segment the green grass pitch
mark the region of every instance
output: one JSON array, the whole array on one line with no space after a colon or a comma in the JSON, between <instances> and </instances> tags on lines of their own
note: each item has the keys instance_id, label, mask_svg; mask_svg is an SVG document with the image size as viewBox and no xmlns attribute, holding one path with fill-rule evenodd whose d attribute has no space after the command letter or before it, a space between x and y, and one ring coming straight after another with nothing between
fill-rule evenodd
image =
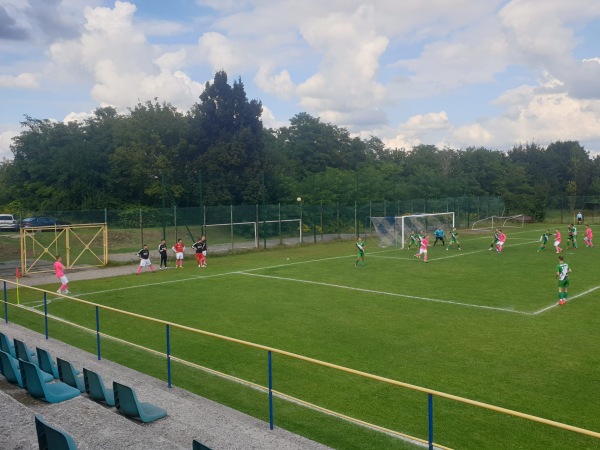
<instances>
[{"instance_id":1,"label":"green grass pitch","mask_svg":"<svg viewBox=\"0 0 600 450\"><path fill-rule=\"evenodd\" d=\"M552 245L537 253L539 235L549 226L537 224L505 231L508 237L503 254L488 250L492 234L461 232L462 251L430 246L428 265L413 257L414 251L378 248L375 239L366 240L366 268L355 268L354 242L312 245L208 258L208 268L200 270L190 256L182 269L132 275L108 279L71 283L70 289L84 300L284 350L393 379L600 432L598 405L600 397L600 304L598 248L586 248L579 235L579 249L562 252L572 269L568 305L557 307L556 258ZM427 396L274 354L274 389L358 419L425 439L427 435ZM600 448L600 440L443 399L434 398L434 441L451 448L529 449ZM281 400L275 400L275 424L337 448L352 449L372 448L383 449L417 448L411 444ZM171 336L172 355L265 386L267 382L267 357L265 352L175 329ZM267 397L259 392L179 364L173 364L173 383L268 421ZM106 311L100 311L102 332L160 351L165 352L165 327ZM166 364L162 358L104 339L103 356L166 379ZM51 296L48 313L95 329L95 309ZM50 320L50 335L95 352L95 336ZM41 330L43 319L29 312L10 308L11 320ZM35 306L41 295L21 291L21 302ZM14 292L9 292L9 302L15 302Z\"/></svg>"}]
</instances>

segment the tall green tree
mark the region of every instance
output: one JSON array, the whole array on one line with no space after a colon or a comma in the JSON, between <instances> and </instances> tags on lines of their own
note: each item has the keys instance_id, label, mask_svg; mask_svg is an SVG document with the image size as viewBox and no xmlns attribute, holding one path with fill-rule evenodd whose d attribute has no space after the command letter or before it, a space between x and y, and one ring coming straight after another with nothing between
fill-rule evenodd
<instances>
[{"instance_id":1,"label":"tall green tree","mask_svg":"<svg viewBox=\"0 0 600 450\"><path fill-rule=\"evenodd\" d=\"M187 174L201 172L205 200L207 204L257 203L261 201L263 190L262 186L265 171L263 149L263 127L260 117L262 113L262 103L257 100L248 101L241 79L236 80L231 87L227 81L227 74L222 70L215 74L213 81L206 83L204 92L200 95L200 102L193 107L189 115L191 152L193 159Z\"/></svg>"}]
</instances>

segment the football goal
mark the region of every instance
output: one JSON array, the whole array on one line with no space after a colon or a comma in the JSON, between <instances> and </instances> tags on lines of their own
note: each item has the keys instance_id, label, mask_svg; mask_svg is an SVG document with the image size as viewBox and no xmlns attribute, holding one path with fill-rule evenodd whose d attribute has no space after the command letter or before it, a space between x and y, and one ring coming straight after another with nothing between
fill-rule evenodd
<instances>
[{"instance_id":1,"label":"football goal","mask_svg":"<svg viewBox=\"0 0 600 450\"><path fill-rule=\"evenodd\" d=\"M380 247L392 247L405 249L404 247L408 242L409 237L412 232L418 232L433 233L436 229L441 227L447 235L455 225L455 212L419 214L414 215L383 217L371 217L371 222L378 238Z\"/></svg>"},{"instance_id":2,"label":"football goal","mask_svg":"<svg viewBox=\"0 0 600 450\"><path fill-rule=\"evenodd\" d=\"M493 216L483 219L474 222L471 228L473 230L479 231L483 231L492 230L496 228L523 228L525 221L525 215L519 214L521 215L509 216Z\"/></svg>"}]
</instances>

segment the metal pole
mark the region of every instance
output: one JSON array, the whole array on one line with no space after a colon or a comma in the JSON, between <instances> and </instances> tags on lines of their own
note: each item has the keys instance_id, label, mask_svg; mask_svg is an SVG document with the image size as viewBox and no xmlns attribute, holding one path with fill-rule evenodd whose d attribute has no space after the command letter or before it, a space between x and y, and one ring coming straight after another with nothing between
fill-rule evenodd
<instances>
[{"instance_id":1,"label":"metal pole","mask_svg":"<svg viewBox=\"0 0 600 450\"><path fill-rule=\"evenodd\" d=\"M98 306L97 306L95 307L96 311L96 324L97 344L97 352L98 360L101 360L101 351L100 330L99 308Z\"/></svg>"},{"instance_id":2,"label":"metal pole","mask_svg":"<svg viewBox=\"0 0 600 450\"><path fill-rule=\"evenodd\" d=\"M168 382L168 387L170 388L172 387L171 368L171 361L170 352L171 354L170 345L170 326L168 323L166 326L166 336L167 356L167 360Z\"/></svg>"},{"instance_id":3,"label":"metal pole","mask_svg":"<svg viewBox=\"0 0 600 450\"><path fill-rule=\"evenodd\" d=\"M161 170L160 174L161 176L161 185L162 201L162 205L163 227L163 239L166 240L166 213L165 206L166 208L165 195L165 189L164 174Z\"/></svg>"},{"instance_id":4,"label":"metal pole","mask_svg":"<svg viewBox=\"0 0 600 450\"><path fill-rule=\"evenodd\" d=\"M49 337L48 328L48 324L47 305L47 294L45 291L44 293L43 299L44 303L44 315L45 333L45 337L47 341Z\"/></svg>"},{"instance_id":5,"label":"metal pole","mask_svg":"<svg viewBox=\"0 0 600 450\"><path fill-rule=\"evenodd\" d=\"M274 421L273 400L273 394L272 389L273 385L272 370L272 352L268 350L268 377L269 399L269 410L270 430L274 430Z\"/></svg>"},{"instance_id":6,"label":"metal pole","mask_svg":"<svg viewBox=\"0 0 600 450\"><path fill-rule=\"evenodd\" d=\"M8 323L8 316L7 297L7 288L6 281L3 282L4 287L3 292L4 290L4 307L5 319L5 323Z\"/></svg>"},{"instance_id":7,"label":"metal pole","mask_svg":"<svg viewBox=\"0 0 600 450\"><path fill-rule=\"evenodd\" d=\"M434 449L433 442L433 396L430 392L428 395L428 429L429 431L428 436L428 440L429 450L433 450Z\"/></svg>"}]
</instances>

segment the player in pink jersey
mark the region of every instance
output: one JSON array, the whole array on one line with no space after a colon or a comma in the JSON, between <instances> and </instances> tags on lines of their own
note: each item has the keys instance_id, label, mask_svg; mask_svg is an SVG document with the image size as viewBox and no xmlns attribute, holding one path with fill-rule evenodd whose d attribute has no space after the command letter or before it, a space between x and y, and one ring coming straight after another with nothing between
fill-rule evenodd
<instances>
[{"instance_id":1,"label":"player in pink jersey","mask_svg":"<svg viewBox=\"0 0 600 450\"><path fill-rule=\"evenodd\" d=\"M554 244L553 244L556 249L556 253L558 254L558 253L562 252L562 248L560 248L561 238L561 234L558 228L556 228L555 231Z\"/></svg>"},{"instance_id":2,"label":"player in pink jersey","mask_svg":"<svg viewBox=\"0 0 600 450\"><path fill-rule=\"evenodd\" d=\"M496 244L496 249L498 253L501 253L506 240L506 236L502 231L498 229L498 241Z\"/></svg>"},{"instance_id":3,"label":"player in pink jersey","mask_svg":"<svg viewBox=\"0 0 600 450\"><path fill-rule=\"evenodd\" d=\"M426 264L427 262L428 256L428 252L427 248L429 244L429 237L430 236L426 235L421 239L419 253L414 255L415 257L420 258L421 255L425 255L423 259Z\"/></svg>"},{"instance_id":4,"label":"player in pink jersey","mask_svg":"<svg viewBox=\"0 0 600 450\"><path fill-rule=\"evenodd\" d=\"M593 240L593 233L589 225L586 225L586 231L585 229L586 235L584 238L584 241L586 245L586 247L593 247L592 238Z\"/></svg>"},{"instance_id":5,"label":"player in pink jersey","mask_svg":"<svg viewBox=\"0 0 600 450\"><path fill-rule=\"evenodd\" d=\"M56 276L61 281L61 285L57 292L57 293L62 294L70 294L70 291L68 289L68 284L69 282L67 278L64 273L65 267L62 263L62 259L60 255L58 255L54 264L54 268Z\"/></svg>"}]
</instances>

